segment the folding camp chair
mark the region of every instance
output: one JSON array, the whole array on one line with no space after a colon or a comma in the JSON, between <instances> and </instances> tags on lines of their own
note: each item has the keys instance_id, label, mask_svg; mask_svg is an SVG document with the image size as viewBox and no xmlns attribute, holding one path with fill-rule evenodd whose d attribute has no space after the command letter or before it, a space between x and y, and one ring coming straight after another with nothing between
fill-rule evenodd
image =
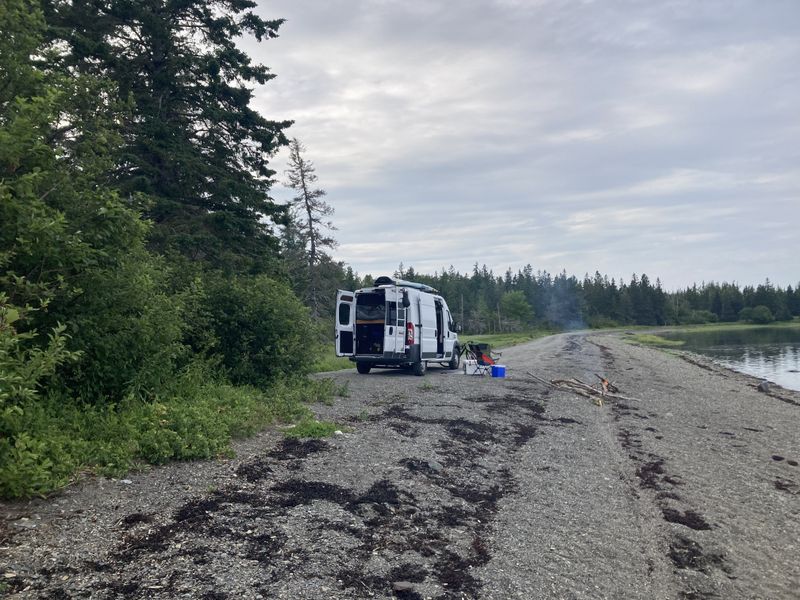
<instances>
[{"instance_id":1,"label":"folding camp chair","mask_svg":"<svg viewBox=\"0 0 800 600\"><path fill-rule=\"evenodd\" d=\"M470 341L465 344L463 351L467 359L475 360L477 363L478 371L481 375L490 373L492 365L496 364L497 359L501 354L492 352L489 344L472 342Z\"/></svg>"}]
</instances>

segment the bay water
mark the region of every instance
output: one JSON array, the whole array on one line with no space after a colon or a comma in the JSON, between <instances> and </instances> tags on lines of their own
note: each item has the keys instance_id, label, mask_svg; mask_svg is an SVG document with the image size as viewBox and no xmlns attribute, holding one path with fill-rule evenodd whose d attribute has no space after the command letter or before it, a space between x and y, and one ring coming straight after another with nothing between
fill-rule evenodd
<instances>
[{"instance_id":1,"label":"bay water","mask_svg":"<svg viewBox=\"0 0 800 600\"><path fill-rule=\"evenodd\" d=\"M772 326L723 330L667 332L660 334L664 338L684 341L683 349L710 357L716 362L726 367L776 383L788 389L800 390L800 327Z\"/></svg>"}]
</instances>

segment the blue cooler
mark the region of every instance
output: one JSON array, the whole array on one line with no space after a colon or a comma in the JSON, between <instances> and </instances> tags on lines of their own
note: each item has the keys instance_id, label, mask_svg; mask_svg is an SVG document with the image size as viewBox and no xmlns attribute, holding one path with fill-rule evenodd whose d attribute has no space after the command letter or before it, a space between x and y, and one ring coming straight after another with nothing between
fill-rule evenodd
<instances>
[{"instance_id":1,"label":"blue cooler","mask_svg":"<svg viewBox=\"0 0 800 600\"><path fill-rule=\"evenodd\" d=\"M506 367L503 365L496 364L491 366L491 376L498 378L504 378L506 373Z\"/></svg>"}]
</instances>

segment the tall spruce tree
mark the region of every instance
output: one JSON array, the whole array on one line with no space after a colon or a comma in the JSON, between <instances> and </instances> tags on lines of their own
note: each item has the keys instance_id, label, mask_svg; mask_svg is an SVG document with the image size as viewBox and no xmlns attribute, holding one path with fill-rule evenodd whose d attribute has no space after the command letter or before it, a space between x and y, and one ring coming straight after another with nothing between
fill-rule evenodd
<instances>
[{"instance_id":1,"label":"tall spruce tree","mask_svg":"<svg viewBox=\"0 0 800 600\"><path fill-rule=\"evenodd\" d=\"M113 175L113 182L126 196L135 197L140 192L152 199L145 213L156 224L150 242L160 251L175 252L229 271L267 270L270 256L278 251L270 223L285 221L285 210L268 196L274 174L268 162L278 148L287 143L283 130L291 123L267 120L251 107L252 91L249 86L265 83L273 77L266 66L255 64L236 44L236 39L249 34L259 41L276 37L282 20L263 20L251 10L257 5L253 0L47 0L45 4L52 39L66 41L70 49L68 60L75 70L103 75L116 82L121 97L131 102L131 112L122 122L124 153Z\"/></svg>"}]
</instances>

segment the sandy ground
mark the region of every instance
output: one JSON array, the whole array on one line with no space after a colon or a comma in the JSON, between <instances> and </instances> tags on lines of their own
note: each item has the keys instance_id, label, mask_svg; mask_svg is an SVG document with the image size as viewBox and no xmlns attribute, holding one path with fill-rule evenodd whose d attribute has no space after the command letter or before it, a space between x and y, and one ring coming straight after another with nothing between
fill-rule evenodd
<instances>
[{"instance_id":1,"label":"sandy ground","mask_svg":"<svg viewBox=\"0 0 800 600\"><path fill-rule=\"evenodd\" d=\"M341 422L343 433L326 440L285 441L277 430L237 443L235 459L178 464L130 475L128 480L88 480L51 499L2 505L0 528L0 584L14 598L544 598L797 598L800 587L800 393L777 389L768 396L757 391L751 378L716 367L704 360L628 345L613 335L561 334L503 352L508 378L471 377L432 367L423 379L398 371L375 371L367 377L348 370L328 375L349 385L349 396L316 408L321 418ZM607 375L632 401L613 401L599 407L583 397L548 389L526 377L527 370L548 379L574 377L593 382L595 373Z\"/></svg>"}]
</instances>

